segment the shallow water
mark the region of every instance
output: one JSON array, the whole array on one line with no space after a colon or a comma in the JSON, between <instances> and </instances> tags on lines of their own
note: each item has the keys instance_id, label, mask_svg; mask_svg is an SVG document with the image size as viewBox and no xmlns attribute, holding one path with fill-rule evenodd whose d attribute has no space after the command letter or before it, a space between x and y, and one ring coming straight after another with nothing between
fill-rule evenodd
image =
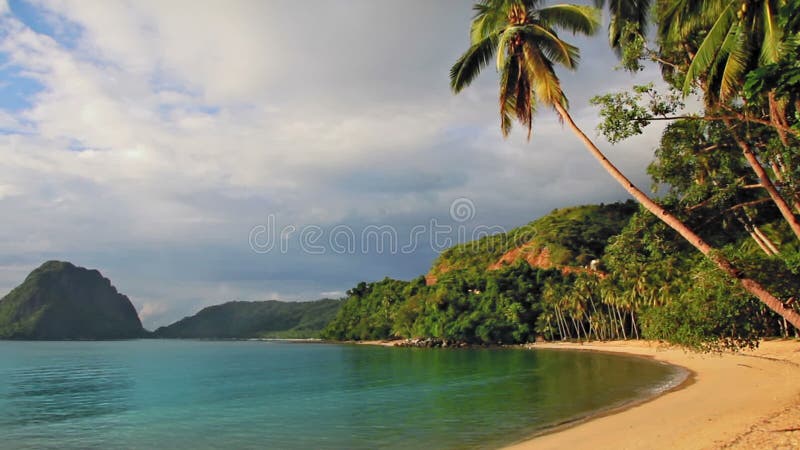
<instances>
[{"instance_id":1,"label":"shallow water","mask_svg":"<svg viewBox=\"0 0 800 450\"><path fill-rule=\"evenodd\" d=\"M650 394L674 382L680 369L644 359L596 353L548 350L477 349L441 350L283 342L142 340L107 342L0 342L0 448L427 448L492 448L522 439L539 429Z\"/></svg>"}]
</instances>

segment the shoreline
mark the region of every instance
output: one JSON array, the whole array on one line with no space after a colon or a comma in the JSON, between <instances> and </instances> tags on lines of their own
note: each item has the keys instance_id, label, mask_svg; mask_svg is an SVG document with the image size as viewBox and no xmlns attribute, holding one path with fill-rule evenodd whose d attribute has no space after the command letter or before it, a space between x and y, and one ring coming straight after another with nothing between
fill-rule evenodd
<instances>
[{"instance_id":1,"label":"shoreline","mask_svg":"<svg viewBox=\"0 0 800 450\"><path fill-rule=\"evenodd\" d=\"M576 343L543 343L494 347L499 348L547 349L609 353L646 358L681 368L689 372L683 381L654 395L632 400L621 405L613 406L539 430L530 436L503 448L507 450L552 449L636 449L649 450L654 448L709 449L800 449L800 339L775 339L761 341L758 349L716 353L696 353L667 344L650 341L619 341ZM361 341L354 344L394 347L397 341Z\"/></svg>"},{"instance_id":2,"label":"shoreline","mask_svg":"<svg viewBox=\"0 0 800 450\"><path fill-rule=\"evenodd\" d=\"M562 351L578 351L596 353L610 354L632 358L639 358L664 364L678 369L674 377L663 387L658 388L649 393L618 404L603 407L543 428L524 438L503 448L514 448L520 445L547 435L564 432L569 429L596 419L621 413L640 405L657 400L663 395L686 388L695 383L697 374L689 368L682 366L658 360L650 355L582 348L545 347L540 343L538 349ZM534 350L538 347L526 347L526 349ZM566 345L582 345L577 343L571 343Z\"/></svg>"},{"instance_id":3,"label":"shoreline","mask_svg":"<svg viewBox=\"0 0 800 450\"><path fill-rule=\"evenodd\" d=\"M538 343L529 348L614 353L648 358L685 369L690 373L681 383L655 395L637 400L549 428L505 448L514 450L560 448L625 449L678 448L800 448L800 341L794 340L763 341L757 350L717 354L698 354L648 341L620 341L589 343Z\"/></svg>"}]
</instances>

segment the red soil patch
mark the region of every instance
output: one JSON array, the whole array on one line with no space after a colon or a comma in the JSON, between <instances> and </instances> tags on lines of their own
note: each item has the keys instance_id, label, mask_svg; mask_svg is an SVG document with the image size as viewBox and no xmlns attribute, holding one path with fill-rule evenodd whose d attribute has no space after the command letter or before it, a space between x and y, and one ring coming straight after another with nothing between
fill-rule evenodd
<instances>
[{"instance_id":1,"label":"red soil patch","mask_svg":"<svg viewBox=\"0 0 800 450\"><path fill-rule=\"evenodd\" d=\"M523 259L534 268L547 269L555 267L551 259L551 252L547 247L539 248L532 242L528 242L503 254L498 261L488 266L487 270L499 270L504 267L512 265L520 259ZM608 275L603 272L577 266L560 266L561 274L582 273L587 273L594 274L601 278L605 278ZM438 276L449 272L452 268L446 265L441 265L432 269L425 277L425 281L428 286L435 285L438 280Z\"/></svg>"},{"instance_id":2,"label":"red soil patch","mask_svg":"<svg viewBox=\"0 0 800 450\"><path fill-rule=\"evenodd\" d=\"M506 253L496 262L488 267L488 270L498 270L505 266L514 264L519 259L524 259L533 267L547 269L553 266L549 249L545 247L541 249L536 248L533 243L527 243L522 246L511 250Z\"/></svg>"}]
</instances>

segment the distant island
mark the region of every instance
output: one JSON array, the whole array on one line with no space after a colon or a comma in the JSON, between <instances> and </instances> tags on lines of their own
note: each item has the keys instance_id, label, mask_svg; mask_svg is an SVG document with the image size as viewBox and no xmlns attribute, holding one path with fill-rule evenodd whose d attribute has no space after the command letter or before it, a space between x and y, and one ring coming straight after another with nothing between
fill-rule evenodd
<instances>
[{"instance_id":1,"label":"distant island","mask_svg":"<svg viewBox=\"0 0 800 450\"><path fill-rule=\"evenodd\" d=\"M65 261L48 261L29 274L21 284L0 300L0 339L29 340L94 340L152 338L199 338L212 339L281 338L317 338L325 326L333 319L341 305L341 300L325 299L316 301L300 302L263 301L253 302L234 301L205 308L193 316L184 318L168 326L161 327L152 333L144 329L135 309L128 297L120 293L99 271L87 269Z\"/></svg>"},{"instance_id":2,"label":"distant island","mask_svg":"<svg viewBox=\"0 0 800 450\"><path fill-rule=\"evenodd\" d=\"M0 338L7 339L52 340L91 339L125 339L142 337L146 335L136 311L128 298L118 292L111 282L96 270L91 270L61 261L48 261L30 273L23 283L0 300Z\"/></svg>"},{"instance_id":3,"label":"distant island","mask_svg":"<svg viewBox=\"0 0 800 450\"><path fill-rule=\"evenodd\" d=\"M340 300L325 299L321 300L301 302L261 301L252 302L234 301L205 308L194 315L180 320L168 326L158 328L151 336L159 338L195 338L218 339L233 338L237 339L254 338L318 338L323 328L334 318L342 303Z\"/></svg>"}]
</instances>

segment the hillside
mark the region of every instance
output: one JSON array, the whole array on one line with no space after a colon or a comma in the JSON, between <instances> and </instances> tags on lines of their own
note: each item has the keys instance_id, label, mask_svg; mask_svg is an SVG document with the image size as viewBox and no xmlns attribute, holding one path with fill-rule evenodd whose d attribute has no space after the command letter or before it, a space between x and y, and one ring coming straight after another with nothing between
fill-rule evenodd
<instances>
[{"instance_id":1,"label":"hillside","mask_svg":"<svg viewBox=\"0 0 800 450\"><path fill-rule=\"evenodd\" d=\"M336 317L324 330L323 336L330 339L434 338L444 342L494 343L530 342L543 332L549 332L549 317L542 315L545 298L557 298L561 287L572 286L580 275L593 281L601 279L585 268L593 259L602 259L609 239L621 232L637 209L633 202L605 205L590 205L556 210L533 222L505 233L458 245L442 253L426 276L410 281L387 279L371 283L361 283L348 292L348 296Z\"/></svg>"},{"instance_id":2,"label":"hillside","mask_svg":"<svg viewBox=\"0 0 800 450\"><path fill-rule=\"evenodd\" d=\"M49 261L33 271L20 285L0 300L0 339L117 339L141 337L145 333L135 309L127 297L119 293L113 285L96 270L89 270L67 262Z\"/></svg>"},{"instance_id":3,"label":"hillside","mask_svg":"<svg viewBox=\"0 0 800 450\"><path fill-rule=\"evenodd\" d=\"M310 338L317 337L319 333L335 315L341 305L339 300L324 299L319 301L301 302L261 301L255 302L234 301L208 307L203 309L193 316L184 318L168 326L157 329L154 333L154 337L165 338L264 338L270 337L291 338Z\"/></svg>"},{"instance_id":4,"label":"hillside","mask_svg":"<svg viewBox=\"0 0 800 450\"><path fill-rule=\"evenodd\" d=\"M632 200L624 203L579 206L555 210L541 218L505 233L485 237L479 240L460 244L444 251L434 263L426 278L427 284L434 284L441 275L453 270L474 270L478 271L495 270L512 265L517 261L524 259L533 267L542 269L555 268L578 268L587 266L592 260L601 258L610 237L620 233L638 208Z\"/></svg>"}]
</instances>

